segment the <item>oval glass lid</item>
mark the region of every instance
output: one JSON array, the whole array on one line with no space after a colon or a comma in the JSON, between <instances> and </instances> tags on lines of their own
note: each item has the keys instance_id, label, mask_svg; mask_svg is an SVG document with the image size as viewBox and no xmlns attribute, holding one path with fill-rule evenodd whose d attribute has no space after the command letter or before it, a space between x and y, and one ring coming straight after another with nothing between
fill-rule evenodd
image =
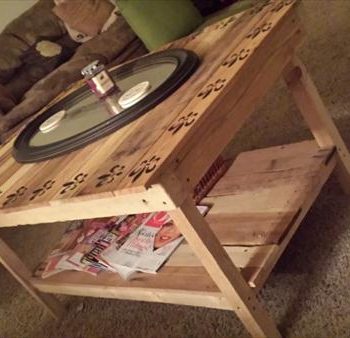
<instances>
[{"instance_id":1,"label":"oval glass lid","mask_svg":"<svg viewBox=\"0 0 350 338\"><path fill-rule=\"evenodd\" d=\"M199 64L198 58L193 52L180 49L173 49L151 54L121 66L109 72L122 92L106 100L99 100L90 90L86 84L56 103L28 124L15 141L13 152L15 159L20 162L36 162L52 158L82 147L107 135L121 128L141 116L161 102L179 87L195 70ZM117 102L119 114L111 113L111 108Z\"/></svg>"}]
</instances>

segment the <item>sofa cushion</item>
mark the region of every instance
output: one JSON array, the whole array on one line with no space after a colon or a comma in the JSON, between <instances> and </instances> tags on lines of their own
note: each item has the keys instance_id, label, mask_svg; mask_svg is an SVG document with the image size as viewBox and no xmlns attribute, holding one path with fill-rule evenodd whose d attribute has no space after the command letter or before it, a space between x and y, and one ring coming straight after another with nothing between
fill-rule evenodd
<instances>
[{"instance_id":1,"label":"sofa cushion","mask_svg":"<svg viewBox=\"0 0 350 338\"><path fill-rule=\"evenodd\" d=\"M133 30L144 43L149 50L154 50L167 43L189 34L193 31L203 22L203 18L197 9L190 0L155 1L135 0L117 0L116 2L122 14Z\"/></svg>"}]
</instances>

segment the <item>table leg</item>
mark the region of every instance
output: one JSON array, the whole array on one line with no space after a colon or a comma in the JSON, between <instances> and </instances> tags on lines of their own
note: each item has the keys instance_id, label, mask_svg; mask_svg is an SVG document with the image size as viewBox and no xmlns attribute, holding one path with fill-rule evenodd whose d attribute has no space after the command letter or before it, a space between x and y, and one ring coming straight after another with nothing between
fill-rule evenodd
<instances>
[{"instance_id":1,"label":"table leg","mask_svg":"<svg viewBox=\"0 0 350 338\"><path fill-rule=\"evenodd\" d=\"M27 291L42 305L46 308L49 313L56 319L58 319L62 316L63 312L63 307L53 296L41 293L32 286L30 282L31 273L10 247L0 238L0 262Z\"/></svg>"},{"instance_id":2,"label":"table leg","mask_svg":"<svg viewBox=\"0 0 350 338\"><path fill-rule=\"evenodd\" d=\"M230 303L234 311L253 337L269 337L267 338L281 337L274 323L257 299L255 292L251 289L243 278L238 268L236 268L205 220L201 215L195 206L191 198L187 198L182 205L175 210L169 212L169 214L196 254L214 281Z\"/></svg>"},{"instance_id":3,"label":"table leg","mask_svg":"<svg viewBox=\"0 0 350 338\"><path fill-rule=\"evenodd\" d=\"M321 148L327 148L336 147L338 157L338 161L336 173L344 191L349 194L350 192L350 155L346 146L339 132L321 98L316 87L302 62L295 56L293 60L287 67L284 72L284 78L293 96L295 102L308 125L316 141Z\"/></svg>"}]
</instances>

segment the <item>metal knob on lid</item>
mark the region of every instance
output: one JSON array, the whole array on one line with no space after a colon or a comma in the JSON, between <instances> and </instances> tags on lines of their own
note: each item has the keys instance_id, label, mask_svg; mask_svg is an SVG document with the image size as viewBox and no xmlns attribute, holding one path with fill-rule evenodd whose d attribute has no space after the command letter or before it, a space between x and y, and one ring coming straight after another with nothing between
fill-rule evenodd
<instances>
[{"instance_id":1,"label":"metal knob on lid","mask_svg":"<svg viewBox=\"0 0 350 338\"><path fill-rule=\"evenodd\" d=\"M94 61L85 67L81 70L81 74L86 78L90 78L102 71L104 69L104 65L99 63L101 62L98 60L96 60Z\"/></svg>"}]
</instances>

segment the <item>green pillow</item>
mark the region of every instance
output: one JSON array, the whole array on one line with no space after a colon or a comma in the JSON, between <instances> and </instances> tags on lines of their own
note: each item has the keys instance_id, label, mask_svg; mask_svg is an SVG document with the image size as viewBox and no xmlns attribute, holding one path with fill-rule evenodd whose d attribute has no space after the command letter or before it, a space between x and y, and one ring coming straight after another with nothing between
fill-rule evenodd
<instances>
[{"instance_id":1,"label":"green pillow","mask_svg":"<svg viewBox=\"0 0 350 338\"><path fill-rule=\"evenodd\" d=\"M198 28L203 28L207 26L211 25L218 21L222 20L230 16L237 14L250 8L254 5L254 0L240 0L232 5L225 8L210 15L205 18L205 21L201 27Z\"/></svg>"},{"instance_id":2,"label":"green pillow","mask_svg":"<svg viewBox=\"0 0 350 338\"><path fill-rule=\"evenodd\" d=\"M187 35L192 32L203 22L203 18L197 9L190 0L115 0L123 16L134 31L143 42L149 50L154 50L167 43Z\"/></svg>"}]
</instances>

